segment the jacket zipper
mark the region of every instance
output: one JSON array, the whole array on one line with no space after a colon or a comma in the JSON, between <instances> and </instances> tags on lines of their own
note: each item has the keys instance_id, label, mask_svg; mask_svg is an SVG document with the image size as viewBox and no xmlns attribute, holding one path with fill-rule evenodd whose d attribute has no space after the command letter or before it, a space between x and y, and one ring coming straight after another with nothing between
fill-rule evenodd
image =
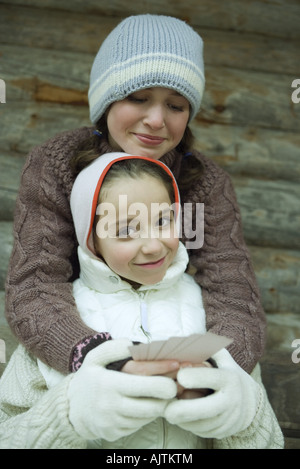
<instances>
[{"instance_id":1,"label":"jacket zipper","mask_svg":"<svg viewBox=\"0 0 300 469\"><path fill-rule=\"evenodd\" d=\"M147 293L139 292L138 293L140 301L140 307L141 325L140 327L142 331L146 337L149 343L152 339L150 332L148 330L148 308L147 304L145 300L145 297ZM161 424L161 436L162 434L161 442L161 446L162 448L166 448L166 423L163 417L160 418Z\"/></svg>"},{"instance_id":2,"label":"jacket zipper","mask_svg":"<svg viewBox=\"0 0 300 469\"><path fill-rule=\"evenodd\" d=\"M138 293L140 300L140 311L141 325L140 327L143 333L146 337L149 343L152 340L151 335L148 329L148 317L147 308L148 310L147 304L144 300L145 296L145 293L139 292Z\"/></svg>"}]
</instances>

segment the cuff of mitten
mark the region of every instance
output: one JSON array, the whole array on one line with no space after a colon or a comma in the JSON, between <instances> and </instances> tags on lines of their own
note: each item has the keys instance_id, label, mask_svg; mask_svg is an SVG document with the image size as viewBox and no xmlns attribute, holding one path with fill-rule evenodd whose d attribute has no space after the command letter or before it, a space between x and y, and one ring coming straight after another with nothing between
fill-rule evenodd
<instances>
[{"instance_id":1,"label":"cuff of mitten","mask_svg":"<svg viewBox=\"0 0 300 469\"><path fill-rule=\"evenodd\" d=\"M75 346L73 352L72 357L71 368L70 370L72 373L78 371L82 364L86 356L91 350L107 341L108 340L112 340L112 338L108 332L98 333L93 336L90 336L84 339Z\"/></svg>"},{"instance_id":2,"label":"cuff of mitten","mask_svg":"<svg viewBox=\"0 0 300 469\"><path fill-rule=\"evenodd\" d=\"M282 449L284 446L284 442L283 435L276 417L273 410L270 405L266 394L264 390L260 388L259 395L259 403L256 415L248 428L230 437L228 437L218 440L214 440L213 445L213 449Z\"/></svg>"}]
</instances>

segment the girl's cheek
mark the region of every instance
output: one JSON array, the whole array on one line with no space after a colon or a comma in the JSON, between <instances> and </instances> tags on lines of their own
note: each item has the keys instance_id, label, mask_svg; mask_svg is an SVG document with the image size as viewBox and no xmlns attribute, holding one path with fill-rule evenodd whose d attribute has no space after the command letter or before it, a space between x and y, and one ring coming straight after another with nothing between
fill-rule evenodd
<instances>
[{"instance_id":1,"label":"girl's cheek","mask_svg":"<svg viewBox=\"0 0 300 469\"><path fill-rule=\"evenodd\" d=\"M130 262L133 258L135 254L135 250L130 246L129 245L130 241L124 241L122 242L117 242L113 248L114 258L115 258L115 262L122 265L123 264Z\"/></svg>"}]
</instances>

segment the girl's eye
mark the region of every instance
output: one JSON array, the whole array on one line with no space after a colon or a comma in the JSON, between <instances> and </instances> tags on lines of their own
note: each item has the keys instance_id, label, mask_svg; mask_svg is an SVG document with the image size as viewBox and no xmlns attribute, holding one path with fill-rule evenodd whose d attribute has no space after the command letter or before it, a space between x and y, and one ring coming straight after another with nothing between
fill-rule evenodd
<instances>
[{"instance_id":1,"label":"girl's eye","mask_svg":"<svg viewBox=\"0 0 300 469\"><path fill-rule=\"evenodd\" d=\"M137 233L137 228L133 226L129 226L129 225L125 227L120 229L117 234L117 237L123 239L133 238L136 237Z\"/></svg>"},{"instance_id":2,"label":"girl's eye","mask_svg":"<svg viewBox=\"0 0 300 469\"><path fill-rule=\"evenodd\" d=\"M162 228L169 226L172 222L172 218L169 216L165 216L167 217L162 217L158 220L157 225Z\"/></svg>"},{"instance_id":3,"label":"girl's eye","mask_svg":"<svg viewBox=\"0 0 300 469\"><path fill-rule=\"evenodd\" d=\"M118 231L117 236L119 238L126 238L130 237L130 236L134 231L131 227L127 226Z\"/></svg>"}]
</instances>

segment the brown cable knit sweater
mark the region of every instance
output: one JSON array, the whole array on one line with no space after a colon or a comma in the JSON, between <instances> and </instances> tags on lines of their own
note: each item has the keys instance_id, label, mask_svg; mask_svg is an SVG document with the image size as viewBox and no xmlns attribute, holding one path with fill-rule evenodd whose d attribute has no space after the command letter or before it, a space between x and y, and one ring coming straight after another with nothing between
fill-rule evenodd
<instances>
[{"instance_id":1,"label":"brown cable knit sweater","mask_svg":"<svg viewBox=\"0 0 300 469\"><path fill-rule=\"evenodd\" d=\"M93 128L82 128L58 135L35 149L29 154L24 168L16 207L14 229L14 243L6 283L6 315L11 328L24 346L50 366L66 374L70 369L74 347L85 338L96 333L83 323L77 312L72 293L72 281L78 273L76 258L76 242L69 202L73 179L69 166L69 160L79 142L91 135ZM185 192L181 202L200 202L205 204L204 230L204 246L199 250L190 250L190 259L197 271L195 278L201 286L207 318L207 329L234 339L229 351L242 368L250 372L262 354L265 341L265 317L260 302L259 293L249 255L243 238L240 214L232 185L228 175L219 167L199 153L194 152L203 164L204 169L201 179ZM175 150L161 158L172 170L177 178L179 174L182 158ZM101 141L99 154L111 151L106 142Z\"/></svg>"}]
</instances>

